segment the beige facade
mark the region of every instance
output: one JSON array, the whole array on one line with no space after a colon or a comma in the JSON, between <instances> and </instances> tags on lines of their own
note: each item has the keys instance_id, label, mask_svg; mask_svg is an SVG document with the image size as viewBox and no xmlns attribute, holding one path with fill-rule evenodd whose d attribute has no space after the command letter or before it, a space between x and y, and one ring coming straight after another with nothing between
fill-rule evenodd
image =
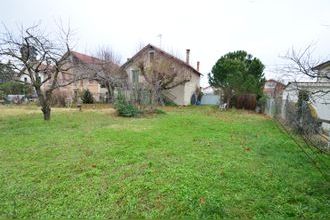
<instances>
[{"instance_id":1,"label":"beige facade","mask_svg":"<svg viewBox=\"0 0 330 220\"><path fill-rule=\"evenodd\" d=\"M67 98L73 100L77 97L79 97L83 91L88 89L93 95L95 101L102 101L101 99L106 96L107 92L106 88L102 88L100 84L96 80L82 79L84 80L79 80L72 83L64 87L57 88L54 94L59 93L64 93ZM86 68L83 66L86 65L92 65L96 58L91 57L86 55L75 52L72 52L72 54L66 68L69 69L66 73L60 73L58 77L59 84L65 84L71 81L76 74L84 75L82 74L88 75ZM20 81L27 83L31 83L31 80L27 74L20 75ZM50 80L42 85L42 89L49 86L53 82ZM46 77L44 73L41 70L39 76L42 82ZM74 65L76 68L68 68L72 65L78 63L85 64L83 65Z\"/></svg>"},{"instance_id":2,"label":"beige facade","mask_svg":"<svg viewBox=\"0 0 330 220\"><path fill-rule=\"evenodd\" d=\"M192 95L195 93L196 89L200 87L200 73L186 62L179 59L156 47L149 44L140 51L123 65L123 69L127 72L128 78L128 83L132 89L134 83L138 82L141 86L146 84L144 76L141 75L138 66L141 61L146 64L147 68L151 65L152 61L156 62L160 66L165 64L164 71L170 69L174 69L177 73L177 81L183 81L184 79L188 81L173 88L164 91L163 95L175 103L179 105L190 105Z\"/></svg>"}]
</instances>

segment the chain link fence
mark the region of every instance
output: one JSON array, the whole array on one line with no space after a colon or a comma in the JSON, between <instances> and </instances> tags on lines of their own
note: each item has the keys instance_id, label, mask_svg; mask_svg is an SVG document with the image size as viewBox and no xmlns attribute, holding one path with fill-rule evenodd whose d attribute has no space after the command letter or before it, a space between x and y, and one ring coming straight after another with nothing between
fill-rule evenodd
<instances>
[{"instance_id":1,"label":"chain link fence","mask_svg":"<svg viewBox=\"0 0 330 220\"><path fill-rule=\"evenodd\" d=\"M297 101L292 100L288 99L282 99L282 97L272 98L268 98L266 102L265 107L264 113L269 116L275 119L289 130L293 134L301 135L306 142L311 146L315 147L319 150L324 151L330 151L330 142L329 138L330 134L329 127L330 129L330 121L324 120L319 118L316 110L312 102L308 100L308 98L301 94Z\"/></svg>"},{"instance_id":2,"label":"chain link fence","mask_svg":"<svg viewBox=\"0 0 330 220\"><path fill-rule=\"evenodd\" d=\"M321 174L327 182L330 181L329 169L330 169L328 164L330 149L330 121L320 119L314 106L313 101L309 100L307 95L300 93L297 99L290 99L286 97L286 99L282 99L282 97L272 98L267 98L265 106L264 113L269 116L274 118L278 125L295 143L299 147L301 151Z\"/></svg>"}]
</instances>

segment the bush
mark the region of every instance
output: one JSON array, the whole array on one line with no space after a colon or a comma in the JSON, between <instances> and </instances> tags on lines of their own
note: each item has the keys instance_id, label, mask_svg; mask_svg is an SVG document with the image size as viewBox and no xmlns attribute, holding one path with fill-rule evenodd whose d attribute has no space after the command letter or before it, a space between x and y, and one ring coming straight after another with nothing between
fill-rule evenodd
<instances>
[{"instance_id":1,"label":"bush","mask_svg":"<svg viewBox=\"0 0 330 220\"><path fill-rule=\"evenodd\" d=\"M154 112L156 114L166 114L166 112L160 109L155 109Z\"/></svg>"},{"instance_id":2,"label":"bush","mask_svg":"<svg viewBox=\"0 0 330 220\"><path fill-rule=\"evenodd\" d=\"M89 90L87 89L88 90L84 90L82 97L82 100L84 104L92 104L94 103L94 99L93 96Z\"/></svg>"},{"instance_id":3,"label":"bush","mask_svg":"<svg viewBox=\"0 0 330 220\"><path fill-rule=\"evenodd\" d=\"M263 95L258 98L257 103L257 107L258 105L263 113L265 111L265 107L267 103L267 99L269 98L268 96L263 94Z\"/></svg>"},{"instance_id":4,"label":"bush","mask_svg":"<svg viewBox=\"0 0 330 220\"><path fill-rule=\"evenodd\" d=\"M119 93L117 98L115 102L115 108L117 109L118 115L125 117L134 117L140 114L141 112L132 104L128 102L127 101L124 95L123 95Z\"/></svg>"},{"instance_id":5,"label":"bush","mask_svg":"<svg viewBox=\"0 0 330 220\"><path fill-rule=\"evenodd\" d=\"M255 110L256 106L256 95L254 94L242 94L244 95L240 95L236 96L236 101L235 106L237 109L254 110Z\"/></svg>"}]
</instances>

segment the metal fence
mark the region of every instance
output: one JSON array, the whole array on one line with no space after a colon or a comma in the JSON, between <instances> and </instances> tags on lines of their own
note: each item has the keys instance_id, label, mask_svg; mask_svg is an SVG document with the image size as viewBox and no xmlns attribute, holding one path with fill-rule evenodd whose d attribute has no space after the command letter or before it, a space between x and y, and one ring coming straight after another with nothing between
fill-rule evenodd
<instances>
[{"instance_id":1,"label":"metal fence","mask_svg":"<svg viewBox=\"0 0 330 220\"><path fill-rule=\"evenodd\" d=\"M324 151L330 151L330 130L329 132L330 121L325 120L317 117L317 112L315 108L311 102L307 101L298 101L294 102L287 99L282 99L282 96L277 98L268 98L265 105L264 113L269 116L274 118L286 128L293 134L301 135L308 145L315 147L319 150Z\"/></svg>"},{"instance_id":2,"label":"metal fence","mask_svg":"<svg viewBox=\"0 0 330 220\"><path fill-rule=\"evenodd\" d=\"M280 98L269 98L266 102L264 112L269 116L273 117L282 131L284 131L295 143L301 151L302 155L306 156L313 166L317 169L327 182L330 181L330 175L329 170L330 168L327 162L329 160L330 144L330 135L329 130L327 130L330 121L320 120L317 116L316 111L311 102L307 101L298 101L296 102Z\"/></svg>"}]
</instances>

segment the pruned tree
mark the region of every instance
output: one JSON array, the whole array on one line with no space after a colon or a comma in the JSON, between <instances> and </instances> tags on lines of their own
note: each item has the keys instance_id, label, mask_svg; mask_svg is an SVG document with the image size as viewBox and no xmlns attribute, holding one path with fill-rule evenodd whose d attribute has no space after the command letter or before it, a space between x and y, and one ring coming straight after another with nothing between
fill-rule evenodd
<instances>
[{"instance_id":1,"label":"pruned tree","mask_svg":"<svg viewBox=\"0 0 330 220\"><path fill-rule=\"evenodd\" d=\"M164 105L163 93L167 90L169 90L190 81L191 79L191 73L186 69L175 64L174 61L164 58L158 57L160 58L152 58L149 63L145 60L138 61L138 67L146 85L150 89L151 95L151 103L152 109L156 104Z\"/></svg>"},{"instance_id":2,"label":"pruned tree","mask_svg":"<svg viewBox=\"0 0 330 220\"><path fill-rule=\"evenodd\" d=\"M281 117L280 123L284 122L292 129L300 133L307 146L318 147L316 148L322 151L326 148L327 142L324 138L322 123L330 123L326 114L320 114L323 110L327 110L328 106L330 103L330 73L324 70L330 62L321 62L323 61L314 55L315 44L310 44L302 49L297 49L293 47L287 51L285 55L280 57L286 62L276 69L280 77L289 81L289 83L283 93L282 104L276 107L281 113Z\"/></svg>"},{"instance_id":3,"label":"pruned tree","mask_svg":"<svg viewBox=\"0 0 330 220\"><path fill-rule=\"evenodd\" d=\"M116 87L121 87L125 86L126 78L127 80L127 73L120 68L120 60L121 60L120 56L116 54L113 50L107 47L103 47L98 50L96 57L98 58L94 65L89 65L89 67L92 72L90 78L96 81L107 89L108 95L108 102L113 103L114 99L114 92Z\"/></svg>"},{"instance_id":4,"label":"pruned tree","mask_svg":"<svg viewBox=\"0 0 330 220\"><path fill-rule=\"evenodd\" d=\"M287 65L284 66L281 70L288 74L296 79L298 77L304 76L307 77L314 79L319 78L325 78L330 80L330 76L324 75L320 75L315 67L322 63L320 59L317 59L313 56L314 46L313 44L308 44L305 48L298 50L293 47L289 50L288 50L284 56L280 57L288 61L289 61Z\"/></svg>"},{"instance_id":5,"label":"pruned tree","mask_svg":"<svg viewBox=\"0 0 330 220\"><path fill-rule=\"evenodd\" d=\"M43 114L44 120L50 120L51 110L51 102L53 91L62 87L68 86L74 82L87 76L80 75L78 71L74 73L70 70L75 67L69 63L71 47L70 49L71 31L69 26L66 30L63 26L58 26L57 38L53 38L49 37L57 35L55 34L50 35L43 31L40 24L39 24L25 28L21 28L18 33L11 32L5 26L5 32L1 34L0 43L0 52L1 60L5 60L10 61L11 67L16 73L18 78L23 75L27 76L29 78L29 82L34 89L38 98L41 108Z\"/></svg>"}]
</instances>

